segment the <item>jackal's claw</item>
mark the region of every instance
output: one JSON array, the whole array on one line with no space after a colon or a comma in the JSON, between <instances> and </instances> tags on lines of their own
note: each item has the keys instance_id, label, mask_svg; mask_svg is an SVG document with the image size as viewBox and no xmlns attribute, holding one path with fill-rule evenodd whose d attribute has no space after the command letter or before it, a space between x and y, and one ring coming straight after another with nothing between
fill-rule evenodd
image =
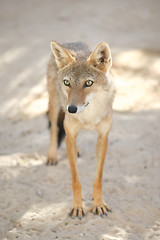
<instances>
[{"instance_id":1,"label":"jackal's claw","mask_svg":"<svg viewBox=\"0 0 160 240\"><path fill-rule=\"evenodd\" d=\"M56 160L53 158L48 158L46 164L48 166L56 166L58 164L57 160Z\"/></svg>"},{"instance_id":2,"label":"jackal's claw","mask_svg":"<svg viewBox=\"0 0 160 240\"><path fill-rule=\"evenodd\" d=\"M86 216L86 213L84 209L82 208L72 208L70 212L69 211L69 216L73 218L74 220L77 216L80 221L82 218L82 217Z\"/></svg>"},{"instance_id":3,"label":"jackal's claw","mask_svg":"<svg viewBox=\"0 0 160 240\"><path fill-rule=\"evenodd\" d=\"M93 214L96 215L98 215L102 217L103 218L105 217L103 216L108 216L108 212L112 212L112 210L108 208L108 206L104 204L103 204L99 206L94 206L93 210Z\"/></svg>"}]
</instances>

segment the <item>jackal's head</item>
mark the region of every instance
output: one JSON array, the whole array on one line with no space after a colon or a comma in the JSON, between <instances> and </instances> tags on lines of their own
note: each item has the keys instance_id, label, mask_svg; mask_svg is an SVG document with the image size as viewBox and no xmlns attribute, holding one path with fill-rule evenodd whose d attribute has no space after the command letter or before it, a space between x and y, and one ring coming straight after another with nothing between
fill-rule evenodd
<instances>
[{"instance_id":1,"label":"jackal's head","mask_svg":"<svg viewBox=\"0 0 160 240\"><path fill-rule=\"evenodd\" d=\"M108 76L109 70L112 64L111 52L108 45L104 42L100 43L97 47L92 54L87 53L86 52L86 57L80 58L77 56L83 52L76 52L72 50L67 49L53 41L51 43L51 47L53 54L54 54L58 69L58 73L60 86L63 92L66 99L67 105L66 107L69 113L78 113L83 111L90 103L95 96L96 98L96 92L101 91L107 89L108 85ZM85 53L83 53L84 57Z\"/></svg>"}]
</instances>

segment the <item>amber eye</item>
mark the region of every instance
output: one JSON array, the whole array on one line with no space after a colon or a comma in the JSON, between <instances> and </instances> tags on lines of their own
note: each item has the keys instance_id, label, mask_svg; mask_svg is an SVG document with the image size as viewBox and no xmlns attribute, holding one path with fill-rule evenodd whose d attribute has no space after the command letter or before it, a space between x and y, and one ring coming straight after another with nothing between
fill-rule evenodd
<instances>
[{"instance_id":1,"label":"amber eye","mask_svg":"<svg viewBox=\"0 0 160 240\"><path fill-rule=\"evenodd\" d=\"M87 80L85 83L85 87L89 87L93 85L94 82L91 80Z\"/></svg>"},{"instance_id":2,"label":"amber eye","mask_svg":"<svg viewBox=\"0 0 160 240\"><path fill-rule=\"evenodd\" d=\"M64 81L64 85L69 87L70 86L70 82L69 81L65 79Z\"/></svg>"}]
</instances>

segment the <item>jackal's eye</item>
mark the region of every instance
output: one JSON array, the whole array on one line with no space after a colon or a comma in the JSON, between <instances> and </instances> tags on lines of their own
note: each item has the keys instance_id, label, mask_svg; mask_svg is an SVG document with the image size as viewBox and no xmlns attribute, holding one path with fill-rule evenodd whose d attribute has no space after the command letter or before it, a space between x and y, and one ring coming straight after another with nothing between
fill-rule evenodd
<instances>
[{"instance_id":1,"label":"jackal's eye","mask_svg":"<svg viewBox=\"0 0 160 240\"><path fill-rule=\"evenodd\" d=\"M92 86L94 82L92 80L88 80L86 81L84 86L87 87L88 87Z\"/></svg>"},{"instance_id":2,"label":"jackal's eye","mask_svg":"<svg viewBox=\"0 0 160 240\"><path fill-rule=\"evenodd\" d=\"M64 81L64 85L70 87L70 82L69 81L65 79Z\"/></svg>"}]
</instances>

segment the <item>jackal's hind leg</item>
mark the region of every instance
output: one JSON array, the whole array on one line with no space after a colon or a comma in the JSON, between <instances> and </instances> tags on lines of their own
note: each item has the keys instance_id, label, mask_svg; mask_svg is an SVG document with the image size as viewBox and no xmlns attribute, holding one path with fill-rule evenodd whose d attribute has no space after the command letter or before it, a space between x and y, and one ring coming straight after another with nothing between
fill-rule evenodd
<instances>
[{"instance_id":1,"label":"jackal's hind leg","mask_svg":"<svg viewBox=\"0 0 160 240\"><path fill-rule=\"evenodd\" d=\"M76 150L78 159L80 156L81 156L79 147L76 145Z\"/></svg>"},{"instance_id":2,"label":"jackal's hind leg","mask_svg":"<svg viewBox=\"0 0 160 240\"><path fill-rule=\"evenodd\" d=\"M47 156L47 165L56 165L57 163L57 141L58 129L57 124L58 114L58 110L56 106L55 105L51 99L49 102L49 119L51 124L50 125L50 141L49 148Z\"/></svg>"}]
</instances>

